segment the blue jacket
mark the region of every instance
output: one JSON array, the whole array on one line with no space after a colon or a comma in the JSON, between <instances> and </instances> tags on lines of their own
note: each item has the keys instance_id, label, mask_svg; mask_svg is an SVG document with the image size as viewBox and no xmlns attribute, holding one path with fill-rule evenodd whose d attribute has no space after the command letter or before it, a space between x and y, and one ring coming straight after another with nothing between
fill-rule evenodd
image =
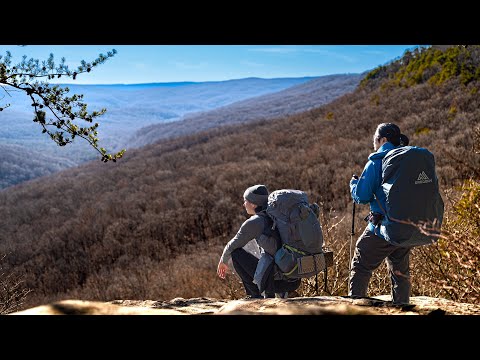
<instances>
[{"instance_id":1,"label":"blue jacket","mask_svg":"<svg viewBox=\"0 0 480 360\"><path fill-rule=\"evenodd\" d=\"M356 203L363 204L369 203L371 211L383 214L385 214L378 204L374 196L378 199L383 209L386 209L385 200L385 195L382 190L381 186L382 170L382 160L389 151L395 148L394 144L387 142L378 149L377 152L370 154L368 158L369 160L366 164L361 175L358 180L351 178L350 185L351 196ZM375 231L375 228L373 224L369 222L367 226L370 231L383 238L379 231Z\"/></svg>"}]
</instances>

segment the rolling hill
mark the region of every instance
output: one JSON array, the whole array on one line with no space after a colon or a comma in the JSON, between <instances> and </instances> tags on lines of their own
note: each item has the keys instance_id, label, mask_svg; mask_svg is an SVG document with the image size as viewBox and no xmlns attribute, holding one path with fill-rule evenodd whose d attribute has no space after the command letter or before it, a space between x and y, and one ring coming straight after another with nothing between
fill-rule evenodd
<instances>
[{"instance_id":1,"label":"rolling hill","mask_svg":"<svg viewBox=\"0 0 480 360\"><path fill-rule=\"evenodd\" d=\"M354 90L364 75L357 74L337 74L320 77L299 85L294 86L281 91L239 101L229 105L205 112L190 114L175 122L161 123L145 127L137 131L128 141L129 146L136 147L145 145L161 139L185 135L225 125L252 121L262 119L271 119L290 115L311 109L326 104L343 95Z\"/></svg>"},{"instance_id":2,"label":"rolling hill","mask_svg":"<svg viewBox=\"0 0 480 360\"><path fill-rule=\"evenodd\" d=\"M19 183L30 179L47 175L61 170L67 167L73 167L77 165L68 158L60 158L53 155L49 155L45 153L38 153L22 146L14 145L0 145L0 152L2 156L0 163L0 189L5 188L13 184Z\"/></svg>"}]
</instances>

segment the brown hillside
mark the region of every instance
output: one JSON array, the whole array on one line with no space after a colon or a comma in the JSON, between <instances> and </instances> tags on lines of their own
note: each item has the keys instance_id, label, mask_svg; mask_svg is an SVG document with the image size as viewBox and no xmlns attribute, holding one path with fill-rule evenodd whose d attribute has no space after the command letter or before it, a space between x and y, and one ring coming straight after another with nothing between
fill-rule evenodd
<instances>
[{"instance_id":1,"label":"brown hillside","mask_svg":"<svg viewBox=\"0 0 480 360\"><path fill-rule=\"evenodd\" d=\"M242 195L246 186L264 182L270 189L299 188L307 192L312 200L322 205L326 245L334 248L337 255L344 253L350 238L350 200L348 184L353 173L360 173L369 153L373 151L371 135L379 122L396 122L410 138L412 145L428 147L435 155L441 185L444 190L472 175L472 168L479 168L480 162L472 150L474 144L473 131L480 117L480 96L476 90L480 85L476 79L465 86L458 77L453 77L438 85L425 82L410 87L382 86L386 80L372 86L364 86L326 106L290 117L229 127L150 145L141 149L128 151L121 161L106 164L96 162L0 191L0 253L7 253L6 267L23 276L27 286L31 289L25 307L71 298L106 301L115 299L164 300L180 297L237 298L244 295L236 281L223 282L216 277L215 269L223 246L246 218L242 206ZM348 263L336 263L329 277L336 280L328 286L333 295L344 295ZM413 284L413 295L431 295L426 282ZM373 278L372 283L384 294L389 288L385 280ZM356 221L358 233L365 226L360 217L367 207L361 207ZM460 162L472 164L470 168Z\"/></svg>"}]
</instances>

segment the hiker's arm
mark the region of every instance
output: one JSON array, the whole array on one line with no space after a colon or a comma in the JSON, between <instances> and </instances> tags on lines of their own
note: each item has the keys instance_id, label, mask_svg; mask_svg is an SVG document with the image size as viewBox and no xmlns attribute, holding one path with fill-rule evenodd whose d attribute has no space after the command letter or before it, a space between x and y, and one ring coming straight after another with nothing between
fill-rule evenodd
<instances>
[{"instance_id":1,"label":"hiker's arm","mask_svg":"<svg viewBox=\"0 0 480 360\"><path fill-rule=\"evenodd\" d=\"M352 178L350 181L350 189L352 197L356 203L363 204L369 203L374 200L374 192L378 187L378 178L377 173L374 162L368 161L361 175L358 180Z\"/></svg>"},{"instance_id":2,"label":"hiker's arm","mask_svg":"<svg viewBox=\"0 0 480 360\"><path fill-rule=\"evenodd\" d=\"M244 246L250 241L256 238L262 234L264 225L264 219L258 216L253 216L245 221L240 228L235 236L229 241L225 247L222 255L219 262L226 264L231 257L231 253L235 250Z\"/></svg>"}]
</instances>

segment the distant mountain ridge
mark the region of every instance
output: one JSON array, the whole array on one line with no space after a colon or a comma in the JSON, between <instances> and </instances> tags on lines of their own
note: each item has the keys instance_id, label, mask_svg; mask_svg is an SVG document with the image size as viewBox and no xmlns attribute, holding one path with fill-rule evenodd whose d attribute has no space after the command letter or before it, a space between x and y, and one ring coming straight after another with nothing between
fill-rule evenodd
<instances>
[{"instance_id":1,"label":"distant mountain ridge","mask_svg":"<svg viewBox=\"0 0 480 360\"><path fill-rule=\"evenodd\" d=\"M189 85L202 84L218 84L228 82L233 82L253 80L261 80L265 81L280 79L284 80L295 79L307 79L307 80L316 78L319 76L314 76L312 77L300 77L270 78L250 77L238 79L221 80L213 81L191 81L169 82L163 82L141 83L127 83L129 84L122 83L100 84L84 84L66 83L60 85L64 86L73 87L71 86L80 87L84 86L87 87L91 86L100 87L124 87L139 88L162 87L173 87Z\"/></svg>"},{"instance_id":2,"label":"distant mountain ridge","mask_svg":"<svg viewBox=\"0 0 480 360\"><path fill-rule=\"evenodd\" d=\"M148 126L137 131L128 142L131 146L139 147L161 139L186 135L220 126L243 122L287 116L321 106L349 92L353 92L362 79L367 74L336 74L320 77L299 85L293 86L284 90L244 100L206 112L188 114L182 119L174 122L162 123Z\"/></svg>"},{"instance_id":3,"label":"distant mountain ridge","mask_svg":"<svg viewBox=\"0 0 480 360\"><path fill-rule=\"evenodd\" d=\"M172 87L189 85L203 83L201 82L184 81L182 82L164 82L144 83L140 83L124 84L120 83L104 84L91 84L89 85L85 84L84 86L108 87L124 87L139 88L162 87ZM83 86L79 84L69 83L71 84L62 84L62 85L71 87L72 86Z\"/></svg>"}]
</instances>

